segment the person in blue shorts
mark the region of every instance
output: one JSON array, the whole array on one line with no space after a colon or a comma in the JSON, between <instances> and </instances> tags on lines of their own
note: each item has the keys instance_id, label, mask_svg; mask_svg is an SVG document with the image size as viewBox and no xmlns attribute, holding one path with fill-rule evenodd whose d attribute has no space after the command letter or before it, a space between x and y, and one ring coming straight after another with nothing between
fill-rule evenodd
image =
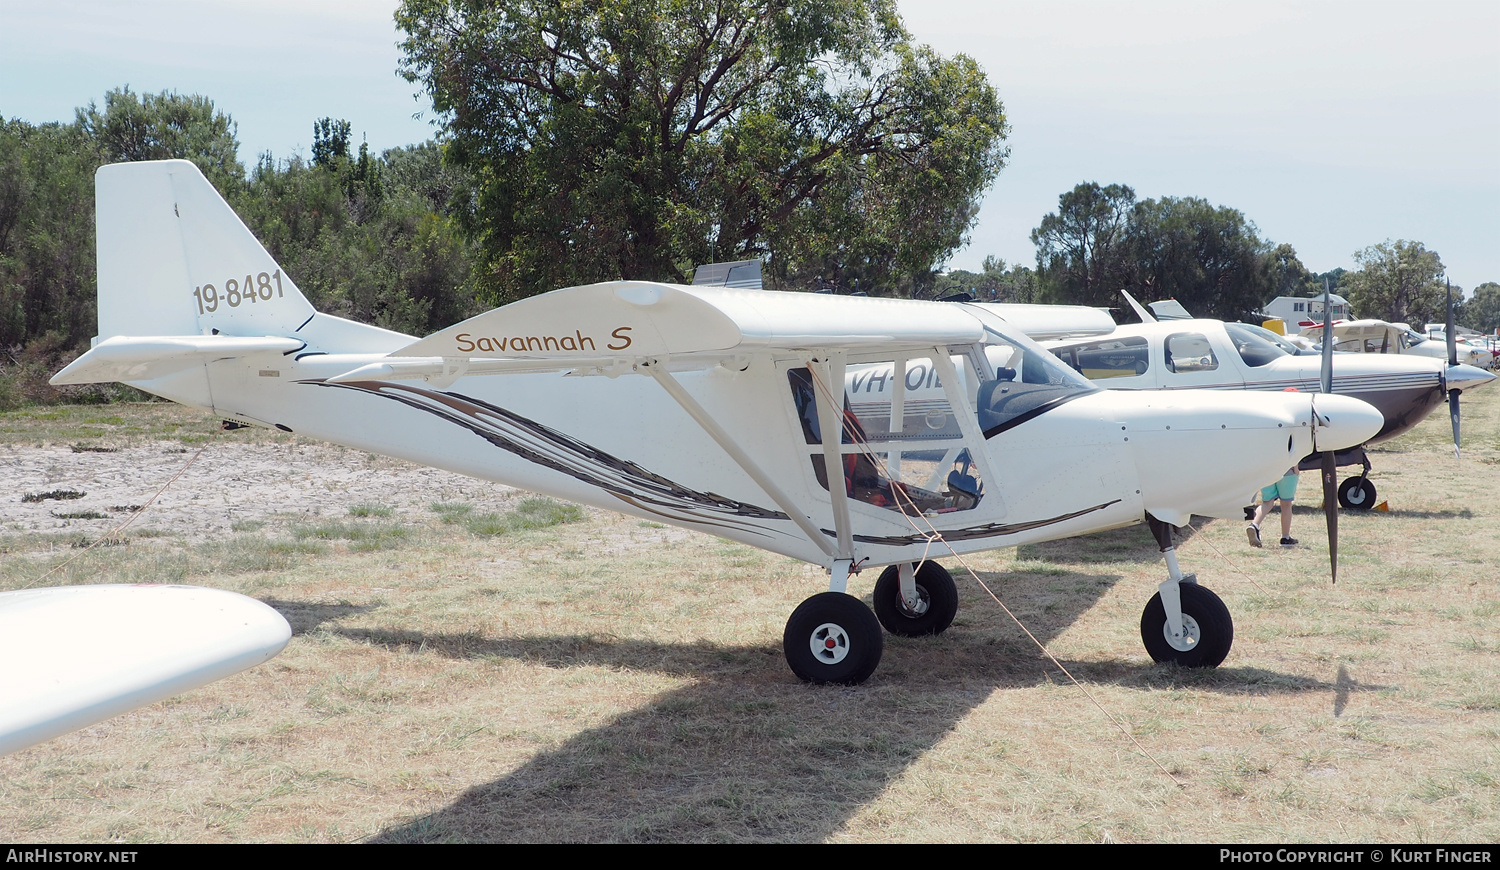
<instances>
[{"instance_id":1,"label":"person in blue shorts","mask_svg":"<svg viewBox=\"0 0 1500 870\"><path fill-rule=\"evenodd\" d=\"M1298 482L1298 469L1294 466L1278 481L1263 488L1261 492L1262 501L1246 528L1247 535L1250 545L1258 548L1262 546L1260 524L1269 515L1273 502L1280 501L1281 546L1286 547L1296 546L1299 542L1290 536L1292 513L1292 506Z\"/></svg>"}]
</instances>

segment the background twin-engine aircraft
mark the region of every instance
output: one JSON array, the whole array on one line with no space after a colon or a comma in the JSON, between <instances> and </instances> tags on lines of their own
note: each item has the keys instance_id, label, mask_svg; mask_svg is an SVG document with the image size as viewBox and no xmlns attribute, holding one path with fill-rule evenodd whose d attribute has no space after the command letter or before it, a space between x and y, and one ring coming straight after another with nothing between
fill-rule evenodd
<instances>
[{"instance_id":1,"label":"background twin-engine aircraft","mask_svg":"<svg viewBox=\"0 0 1500 870\"><path fill-rule=\"evenodd\" d=\"M1169 303L1178 313L1157 320L1126 295L1145 322L1118 326L1106 334L1079 336L1096 331L1080 327L1076 336L1043 342L1051 352L1103 388L1119 390L1191 390L1195 389L1320 392L1323 361L1317 352L1301 350L1283 338L1255 325L1191 318L1176 302ZM1445 401L1449 404L1456 450L1460 441L1458 394L1496 379L1490 372L1459 361L1452 346L1440 356L1390 353L1339 353L1332 363L1331 391L1365 401L1380 411L1384 422L1368 443L1378 443L1408 432ZM1336 450L1336 465L1361 465L1361 474L1346 479L1338 488L1338 502L1347 509L1368 510L1376 504L1376 486L1367 478L1372 466L1362 444ZM1303 464L1304 470L1317 470L1321 459L1310 456ZM1361 321L1331 327L1337 336L1341 328L1375 321ZM1152 304L1159 314L1165 304ZM1314 332L1321 339L1322 326Z\"/></svg>"},{"instance_id":2,"label":"background twin-engine aircraft","mask_svg":"<svg viewBox=\"0 0 1500 870\"><path fill-rule=\"evenodd\" d=\"M1142 639L1154 660L1215 667L1229 652L1234 627L1221 599L1178 570L1170 533L1194 514L1237 518L1249 495L1314 450L1340 450L1365 442L1384 425L1380 413L1357 399L1333 395L1204 391L1137 393L1102 390L1035 344L990 306L620 281L565 289L504 306L420 340L317 312L191 162L166 161L105 166L97 174L99 333L95 346L53 379L58 384L118 381L237 422L269 426L728 538L824 566L832 581L791 613L783 638L786 660L799 678L820 683L859 683L876 670L884 629L902 635L936 634L950 626L959 600L954 582L934 557L1050 540L1148 521L1167 555L1168 574L1142 616ZM871 608L845 590L850 573L882 567Z\"/></svg>"}]
</instances>

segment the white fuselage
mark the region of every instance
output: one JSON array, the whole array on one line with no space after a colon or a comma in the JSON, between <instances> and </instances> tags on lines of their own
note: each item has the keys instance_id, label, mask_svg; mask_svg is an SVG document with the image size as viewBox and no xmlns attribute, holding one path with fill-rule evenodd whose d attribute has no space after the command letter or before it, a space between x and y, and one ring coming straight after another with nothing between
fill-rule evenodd
<instances>
[{"instance_id":1,"label":"white fuselage","mask_svg":"<svg viewBox=\"0 0 1500 870\"><path fill-rule=\"evenodd\" d=\"M824 565L832 561L661 386L644 376L573 376L557 372L463 377L440 390L421 380L332 383L327 380L379 360L412 339L319 315L297 335L309 343L303 351L220 361L135 385L220 415L710 533ZM960 552L1059 538L1141 522L1146 512L1179 524L1192 514L1234 515L1245 496L1314 448L1308 397L1268 393L1251 399L1208 391L1147 395L1089 389L1087 385L1039 413L1023 415L976 441L945 422L925 435L871 445L876 465L896 461L907 447L907 480L915 460L943 472L965 447L983 479L983 495L968 509L935 508L914 519L887 505L849 499L855 561L876 566L921 558L928 548L929 522ZM676 373L678 381L831 540L836 525L829 491L818 479L823 447L809 443L787 374L808 364L806 355L782 352ZM1368 437L1380 423L1371 408L1351 402L1320 410L1344 439ZM911 400L929 426L933 379L916 377L921 361L913 361L906 372L924 383ZM959 409L974 432L975 370L968 368ZM867 378L845 400L879 404ZM943 491L940 475L913 486ZM362 354L338 353L351 343L362 345Z\"/></svg>"},{"instance_id":2,"label":"white fuselage","mask_svg":"<svg viewBox=\"0 0 1500 870\"><path fill-rule=\"evenodd\" d=\"M1315 354L1285 354L1257 355L1230 335L1223 322L1211 320L1183 320L1121 326L1107 336L1045 342L1046 346L1099 385L1112 390L1185 390L1189 389L1320 392L1321 357ZM1444 360L1389 354L1338 354L1333 362L1333 393L1362 399L1380 410L1385 420L1372 442L1383 441L1408 431L1446 399L1445 388L1461 380L1468 387L1493 379L1485 373L1464 365L1449 373Z\"/></svg>"}]
</instances>

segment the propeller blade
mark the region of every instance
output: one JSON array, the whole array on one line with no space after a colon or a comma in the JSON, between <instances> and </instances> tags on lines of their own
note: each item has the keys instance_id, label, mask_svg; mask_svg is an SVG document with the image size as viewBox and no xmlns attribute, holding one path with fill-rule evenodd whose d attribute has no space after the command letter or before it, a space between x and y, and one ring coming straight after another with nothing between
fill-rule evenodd
<instances>
[{"instance_id":1,"label":"propeller blade","mask_svg":"<svg viewBox=\"0 0 1500 870\"><path fill-rule=\"evenodd\" d=\"M1446 342L1448 353L1448 365L1455 368L1458 364L1456 345L1456 334L1453 298L1450 280L1447 284ZM1461 458L1460 445L1460 422L1459 399L1460 390L1451 388L1448 392L1449 407L1454 439L1456 458Z\"/></svg>"},{"instance_id":2,"label":"propeller blade","mask_svg":"<svg viewBox=\"0 0 1500 870\"><path fill-rule=\"evenodd\" d=\"M1458 365L1456 345L1456 333L1453 301L1451 287L1451 282L1449 282L1447 288L1446 340L1448 355L1448 365L1453 366Z\"/></svg>"},{"instance_id":3,"label":"propeller blade","mask_svg":"<svg viewBox=\"0 0 1500 870\"><path fill-rule=\"evenodd\" d=\"M1336 585L1337 577L1337 467L1334 451L1324 451L1322 455L1322 465L1321 472L1324 500L1324 509L1327 527L1332 580Z\"/></svg>"},{"instance_id":4,"label":"propeller blade","mask_svg":"<svg viewBox=\"0 0 1500 870\"><path fill-rule=\"evenodd\" d=\"M1460 390L1453 389L1448 391L1449 408L1454 440L1456 458L1461 458L1460 447L1460 415L1459 404Z\"/></svg>"},{"instance_id":5,"label":"propeller blade","mask_svg":"<svg viewBox=\"0 0 1500 870\"><path fill-rule=\"evenodd\" d=\"M1320 374L1321 393L1328 394L1332 393L1332 358L1334 342L1334 336L1331 329L1331 295L1328 281L1325 278L1324 313L1324 326L1322 344L1322 358Z\"/></svg>"}]
</instances>

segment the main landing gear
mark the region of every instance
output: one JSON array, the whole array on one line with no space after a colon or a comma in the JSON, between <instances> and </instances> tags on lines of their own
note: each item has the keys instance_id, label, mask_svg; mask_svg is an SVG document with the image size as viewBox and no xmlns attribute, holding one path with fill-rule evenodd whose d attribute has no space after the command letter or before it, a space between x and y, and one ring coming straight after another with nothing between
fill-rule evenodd
<instances>
[{"instance_id":1,"label":"main landing gear","mask_svg":"<svg viewBox=\"0 0 1500 870\"><path fill-rule=\"evenodd\" d=\"M1358 476L1346 478L1338 488L1337 499L1340 506L1346 510L1369 511L1376 505L1376 487L1368 477L1372 467L1363 446L1335 452L1336 466L1343 467L1353 465L1361 465L1361 472ZM1314 453L1302 460L1298 466L1300 470L1321 471L1321 454Z\"/></svg>"},{"instance_id":2,"label":"main landing gear","mask_svg":"<svg viewBox=\"0 0 1500 870\"><path fill-rule=\"evenodd\" d=\"M939 634L952 624L958 605L957 587L949 572L935 562L924 562L919 566L908 563L886 567L874 586L874 612L860 600L841 591L831 591L812 596L799 605L787 622L783 640L785 657L793 672L804 681L820 684L856 685L869 677L878 665L883 651L882 627L894 635L909 637Z\"/></svg>"},{"instance_id":3,"label":"main landing gear","mask_svg":"<svg viewBox=\"0 0 1500 870\"><path fill-rule=\"evenodd\" d=\"M1141 638L1150 656L1158 663L1173 662L1185 667L1216 667L1226 658L1233 642L1233 623L1227 608L1218 596L1206 588L1198 585L1195 575L1181 573L1178 567L1172 542L1172 526L1148 515L1147 521L1166 559L1170 577L1159 586L1159 591L1146 605L1141 618Z\"/></svg>"}]
</instances>

